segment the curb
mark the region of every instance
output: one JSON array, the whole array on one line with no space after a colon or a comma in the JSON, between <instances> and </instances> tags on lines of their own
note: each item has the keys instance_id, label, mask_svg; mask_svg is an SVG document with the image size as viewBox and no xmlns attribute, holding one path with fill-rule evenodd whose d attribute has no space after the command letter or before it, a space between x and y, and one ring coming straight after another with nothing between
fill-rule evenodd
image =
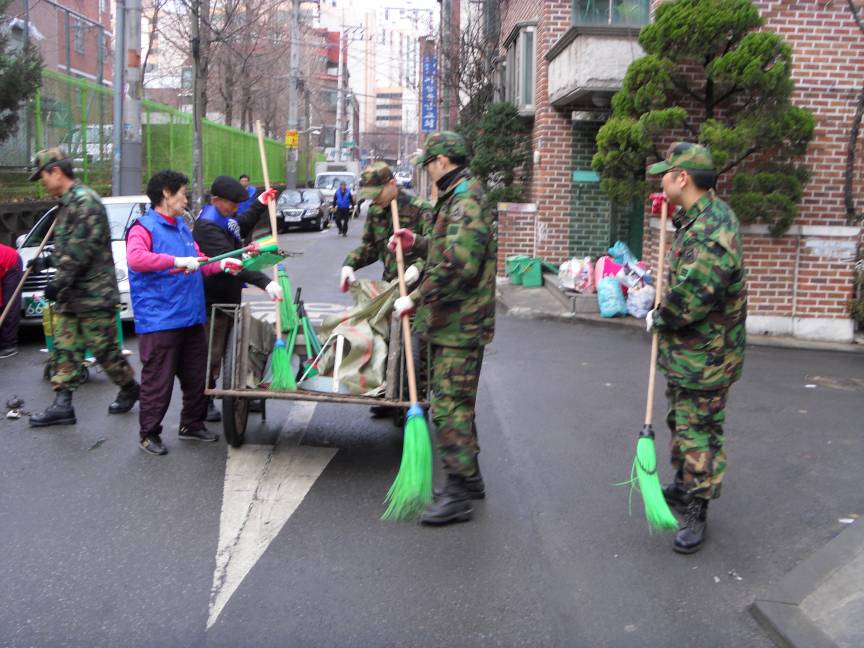
<instances>
[{"instance_id":1,"label":"curb","mask_svg":"<svg viewBox=\"0 0 864 648\"><path fill-rule=\"evenodd\" d=\"M857 520L833 539L781 579L764 597L756 599L750 608L751 613L775 643L785 648L837 648L837 644L814 623L800 607L801 603L814 592L837 571L841 569L864 550L864 520Z\"/></svg>"},{"instance_id":2,"label":"curb","mask_svg":"<svg viewBox=\"0 0 864 648\"><path fill-rule=\"evenodd\" d=\"M521 319L535 319L575 323L597 326L607 326L628 327L645 331L642 320L637 320L631 317L603 318L598 315L575 313L563 310L558 312L543 311L527 307L510 307L499 290L496 295L496 303L503 308L505 314ZM789 337L780 337L748 334L746 342L747 346L754 346L802 350L825 351L858 354L864 354L864 344L823 342Z\"/></svg>"}]
</instances>

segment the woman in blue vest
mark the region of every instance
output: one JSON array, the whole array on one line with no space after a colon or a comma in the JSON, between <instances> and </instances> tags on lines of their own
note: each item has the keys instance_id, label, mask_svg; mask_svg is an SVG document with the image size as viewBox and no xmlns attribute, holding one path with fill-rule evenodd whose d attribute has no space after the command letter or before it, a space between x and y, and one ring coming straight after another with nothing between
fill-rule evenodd
<instances>
[{"instance_id":1,"label":"woman in blue vest","mask_svg":"<svg viewBox=\"0 0 864 648\"><path fill-rule=\"evenodd\" d=\"M132 226L127 235L127 257L136 332L139 337L139 353L142 361L139 422L140 448L149 454L163 455L168 452L161 440L162 420L169 407L175 376L179 379L183 397L179 429L180 439L215 443L219 436L208 431L204 423L208 403L204 393L207 371L207 339L204 324L206 319L203 276L220 272L236 273L242 266L238 260L229 259L199 268L200 251L182 216L185 212L188 178L179 172L167 170L158 172L149 180L146 191L152 208Z\"/></svg>"}]
</instances>

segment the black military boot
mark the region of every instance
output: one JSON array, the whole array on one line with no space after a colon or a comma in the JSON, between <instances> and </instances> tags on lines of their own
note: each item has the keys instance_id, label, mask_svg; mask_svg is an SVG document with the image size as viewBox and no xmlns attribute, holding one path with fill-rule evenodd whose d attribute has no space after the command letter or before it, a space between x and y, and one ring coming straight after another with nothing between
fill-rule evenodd
<instances>
[{"instance_id":1,"label":"black military boot","mask_svg":"<svg viewBox=\"0 0 864 648\"><path fill-rule=\"evenodd\" d=\"M75 424L77 421L74 409L72 405L72 392L65 390L59 390L56 394L54 401L44 412L37 414L31 415L29 422L31 427L44 427L54 425Z\"/></svg>"},{"instance_id":2,"label":"black military boot","mask_svg":"<svg viewBox=\"0 0 864 648\"><path fill-rule=\"evenodd\" d=\"M207 410L205 418L205 422L218 422L222 420L222 416L220 410L216 408L215 404L215 400L213 396L207 398Z\"/></svg>"},{"instance_id":3,"label":"black military boot","mask_svg":"<svg viewBox=\"0 0 864 648\"><path fill-rule=\"evenodd\" d=\"M129 412L138 400L140 391L140 385L134 380L122 387L114 401L108 407L109 414L120 414Z\"/></svg>"},{"instance_id":4,"label":"black military boot","mask_svg":"<svg viewBox=\"0 0 864 648\"><path fill-rule=\"evenodd\" d=\"M473 476L464 478L464 485L465 489L468 494L469 499L474 500L481 500L485 498L485 483L478 467L476 472ZM433 494L438 497L444 494L445 488L434 488Z\"/></svg>"},{"instance_id":5,"label":"black military boot","mask_svg":"<svg viewBox=\"0 0 864 648\"><path fill-rule=\"evenodd\" d=\"M677 512L683 514L686 510L692 498L684 488L678 482L674 482L663 487L663 494L668 505Z\"/></svg>"},{"instance_id":6,"label":"black military boot","mask_svg":"<svg viewBox=\"0 0 864 648\"><path fill-rule=\"evenodd\" d=\"M699 551L704 540L707 527L707 511L709 500L693 497L687 506L685 514L684 526L677 532L673 546L675 552L689 554Z\"/></svg>"},{"instance_id":7,"label":"black military boot","mask_svg":"<svg viewBox=\"0 0 864 648\"><path fill-rule=\"evenodd\" d=\"M471 497L466 487L465 478L459 475L448 474L446 484L440 495L436 495L433 501L420 516L420 523L426 525L444 525L456 522L464 522L470 520L473 515L473 509L470 501Z\"/></svg>"}]
</instances>

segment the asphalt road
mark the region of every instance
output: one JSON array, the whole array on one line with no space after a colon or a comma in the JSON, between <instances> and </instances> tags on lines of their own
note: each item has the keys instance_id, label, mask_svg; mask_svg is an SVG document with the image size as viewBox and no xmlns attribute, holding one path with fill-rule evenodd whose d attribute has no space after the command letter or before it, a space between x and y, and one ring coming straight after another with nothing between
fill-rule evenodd
<instances>
[{"instance_id":1,"label":"asphalt road","mask_svg":"<svg viewBox=\"0 0 864 648\"><path fill-rule=\"evenodd\" d=\"M229 452L225 444L187 445L174 437L179 411L179 390L166 419L167 457L150 457L137 450L137 414L109 417L105 411L116 389L99 373L74 396L78 425L35 430L22 421L0 421L0 584L0 645L7 646L663 646L771 646L746 609L755 597L842 529L839 519L860 514L864 357L833 353L749 348L743 380L732 389L727 427L729 466L723 497L710 508L708 544L692 557L672 553L668 534L649 534L635 499L629 515L627 490L614 484L627 478L644 409L649 339L637 331L501 317L483 371L477 412L488 498L477 505L473 522L441 529L381 522L382 499L398 468L402 432L387 421L370 420L365 407L268 402L268 421L251 418L247 447ZM320 312L346 299L336 288L342 257L359 240L360 222L354 220L347 240L331 231L282 235L283 248L305 252L288 265L293 280ZM42 380L39 332L29 331L18 357L0 361L0 400L17 393L32 411L50 402L50 387ZM662 390L657 396L655 421L661 457L665 451ZM230 526L233 511L243 519L239 529ZM359 274L372 278L381 270L373 267Z\"/></svg>"}]
</instances>

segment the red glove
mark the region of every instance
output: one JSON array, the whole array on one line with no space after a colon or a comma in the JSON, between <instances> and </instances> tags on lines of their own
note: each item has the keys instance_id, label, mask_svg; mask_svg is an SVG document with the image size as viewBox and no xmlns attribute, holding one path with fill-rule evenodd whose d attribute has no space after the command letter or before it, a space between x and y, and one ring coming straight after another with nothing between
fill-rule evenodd
<instances>
[{"instance_id":1,"label":"red glove","mask_svg":"<svg viewBox=\"0 0 864 648\"><path fill-rule=\"evenodd\" d=\"M391 252L395 252L397 245L397 238L401 240L401 244L403 252L410 250L413 247L416 240L416 235L411 230L404 228L400 228L390 238L388 242L388 247Z\"/></svg>"},{"instance_id":2,"label":"red glove","mask_svg":"<svg viewBox=\"0 0 864 648\"><path fill-rule=\"evenodd\" d=\"M653 193L649 195L649 199L652 201L651 208L651 213L655 215L661 214L662 205L664 201L668 203L668 213L671 214L678 206L670 203L664 193Z\"/></svg>"},{"instance_id":3,"label":"red glove","mask_svg":"<svg viewBox=\"0 0 864 648\"><path fill-rule=\"evenodd\" d=\"M277 188L270 188L259 195L257 199L262 205L268 205L271 201L275 200L278 192Z\"/></svg>"},{"instance_id":4,"label":"red glove","mask_svg":"<svg viewBox=\"0 0 864 648\"><path fill-rule=\"evenodd\" d=\"M244 269L241 261L235 258L227 258L220 261L219 264L221 270L233 276L235 276Z\"/></svg>"}]
</instances>

